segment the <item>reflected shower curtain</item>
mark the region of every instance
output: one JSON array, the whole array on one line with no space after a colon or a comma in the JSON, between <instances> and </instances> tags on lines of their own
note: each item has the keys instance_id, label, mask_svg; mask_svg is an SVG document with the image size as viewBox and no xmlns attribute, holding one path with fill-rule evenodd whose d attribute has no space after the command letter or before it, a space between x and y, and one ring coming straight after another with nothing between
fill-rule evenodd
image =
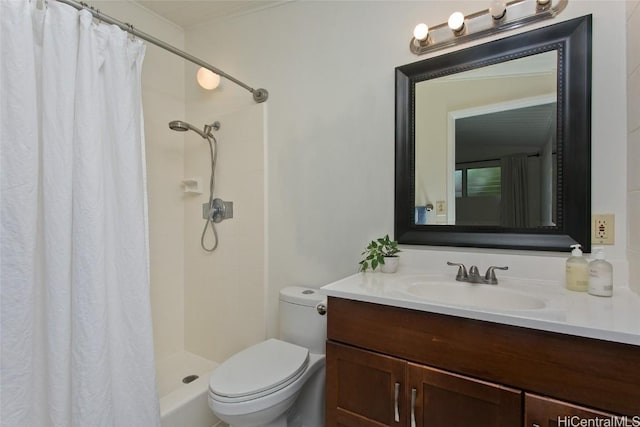
<instances>
[{"instance_id":1,"label":"reflected shower curtain","mask_svg":"<svg viewBox=\"0 0 640 427\"><path fill-rule=\"evenodd\" d=\"M159 426L159 412L155 381L149 289L144 153L140 78L145 46L115 27L94 23L90 14L52 1L1 0L0 5L0 158L0 208L1 412L1 426Z\"/></svg>"},{"instance_id":2,"label":"reflected shower curtain","mask_svg":"<svg viewBox=\"0 0 640 427\"><path fill-rule=\"evenodd\" d=\"M506 227L519 228L524 228L530 226L528 183L528 156L525 154L514 154L505 156L501 158L501 199L500 203L501 209L501 225Z\"/></svg>"}]
</instances>

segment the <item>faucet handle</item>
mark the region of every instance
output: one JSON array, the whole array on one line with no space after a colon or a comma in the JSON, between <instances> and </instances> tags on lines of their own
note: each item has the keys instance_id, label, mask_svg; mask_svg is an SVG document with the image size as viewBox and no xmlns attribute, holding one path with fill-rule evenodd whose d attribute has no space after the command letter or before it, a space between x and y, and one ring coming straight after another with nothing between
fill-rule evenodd
<instances>
[{"instance_id":1,"label":"faucet handle","mask_svg":"<svg viewBox=\"0 0 640 427\"><path fill-rule=\"evenodd\" d=\"M469 272L470 277L475 278L479 278L480 276L480 274L477 266L474 265L470 267Z\"/></svg>"},{"instance_id":2,"label":"faucet handle","mask_svg":"<svg viewBox=\"0 0 640 427\"><path fill-rule=\"evenodd\" d=\"M459 266L458 271L456 276L456 280L459 281L467 281L468 279L468 274L465 266L461 263L454 263L447 261L447 265L452 266Z\"/></svg>"},{"instance_id":3,"label":"faucet handle","mask_svg":"<svg viewBox=\"0 0 640 427\"><path fill-rule=\"evenodd\" d=\"M498 282L496 275L494 270L498 269L499 270L508 270L508 266L501 267L495 266L490 266L487 270L485 274L485 281L489 284L497 284Z\"/></svg>"}]
</instances>

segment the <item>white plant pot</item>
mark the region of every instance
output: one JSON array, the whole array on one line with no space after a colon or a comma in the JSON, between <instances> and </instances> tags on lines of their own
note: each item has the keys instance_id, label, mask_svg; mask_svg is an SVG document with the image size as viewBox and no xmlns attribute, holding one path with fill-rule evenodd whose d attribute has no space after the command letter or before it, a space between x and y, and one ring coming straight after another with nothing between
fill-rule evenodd
<instances>
[{"instance_id":1,"label":"white plant pot","mask_svg":"<svg viewBox=\"0 0 640 427\"><path fill-rule=\"evenodd\" d=\"M399 264L399 259L401 259L397 256L394 256L390 257L384 257L384 264L380 264L381 271L384 273L394 273L397 271Z\"/></svg>"}]
</instances>

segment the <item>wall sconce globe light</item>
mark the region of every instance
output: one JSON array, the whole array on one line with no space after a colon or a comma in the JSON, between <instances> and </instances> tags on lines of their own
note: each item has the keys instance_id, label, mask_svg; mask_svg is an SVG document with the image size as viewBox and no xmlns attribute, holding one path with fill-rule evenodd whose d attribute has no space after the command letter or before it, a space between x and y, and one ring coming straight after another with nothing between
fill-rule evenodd
<instances>
[{"instance_id":1,"label":"wall sconce globe light","mask_svg":"<svg viewBox=\"0 0 640 427\"><path fill-rule=\"evenodd\" d=\"M197 76L196 76L198 84L203 88L207 90L211 90L215 89L219 86L220 82L220 76L207 69L203 67L200 67L197 72Z\"/></svg>"}]
</instances>

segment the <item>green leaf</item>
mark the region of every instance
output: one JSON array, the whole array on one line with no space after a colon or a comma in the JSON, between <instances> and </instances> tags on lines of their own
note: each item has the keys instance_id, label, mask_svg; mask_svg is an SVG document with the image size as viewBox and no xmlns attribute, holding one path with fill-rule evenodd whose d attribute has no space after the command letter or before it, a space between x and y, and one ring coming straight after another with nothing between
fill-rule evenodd
<instances>
[{"instance_id":1,"label":"green leaf","mask_svg":"<svg viewBox=\"0 0 640 427\"><path fill-rule=\"evenodd\" d=\"M398 247L398 242L394 240L391 240L388 234L384 236L373 240L368 243L365 250L360 254L364 257L359 263L361 267L361 271L365 271L369 268L375 270L380 265L384 264L384 257L389 256L396 256L397 253L402 251Z\"/></svg>"}]
</instances>

